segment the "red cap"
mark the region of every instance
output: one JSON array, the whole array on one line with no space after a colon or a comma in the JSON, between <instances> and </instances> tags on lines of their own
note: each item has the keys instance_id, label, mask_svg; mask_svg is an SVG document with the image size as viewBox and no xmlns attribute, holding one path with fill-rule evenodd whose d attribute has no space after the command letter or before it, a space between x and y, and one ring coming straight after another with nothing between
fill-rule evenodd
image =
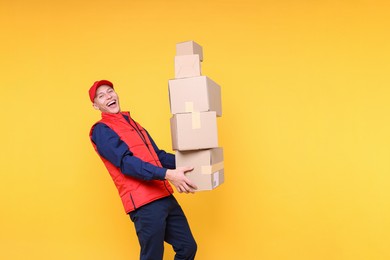
<instances>
[{"instance_id":1,"label":"red cap","mask_svg":"<svg viewBox=\"0 0 390 260\"><path fill-rule=\"evenodd\" d=\"M91 102L94 102L94 98L95 98L96 91L99 87L103 85L107 85L113 88L114 88L112 83L110 81L106 80L99 80L101 81L96 81L89 90L89 95Z\"/></svg>"}]
</instances>

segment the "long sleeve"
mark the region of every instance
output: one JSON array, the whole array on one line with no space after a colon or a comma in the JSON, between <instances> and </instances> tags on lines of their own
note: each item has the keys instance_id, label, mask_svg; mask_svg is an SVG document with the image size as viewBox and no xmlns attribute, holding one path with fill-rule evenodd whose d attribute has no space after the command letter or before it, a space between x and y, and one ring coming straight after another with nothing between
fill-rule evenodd
<instances>
[{"instance_id":1,"label":"long sleeve","mask_svg":"<svg viewBox=\"0 0 390 260\"><path fill-rule=\"evenodd\" d=\"M123 142L115 132L106 125L102 123L99 123L95 125L92 135L92 140L96 146L99 154L121 170L122 173L143 180L151 180L155 179L164 181L167 169L159 167L143 161L139 158L133 155L126 143ZM162 165L172 166L172 158L163 151L159 150L154 143L153 148L160 153L165 162L168 161Z\"/></svg>"},{"instance_id":2,"label":"long sleeve","mask_svg":"<svg viewBox=\"0 0 390 260\"><path fill-rule=\"evenodd\" d=\"M163 167L169 169L174 169L176 168L175 159L175 155L170 153L168 153L163 150L161 150L159 149L154 141L147 131L145 130L157 155Z\"/></svg>"}]
</instances>

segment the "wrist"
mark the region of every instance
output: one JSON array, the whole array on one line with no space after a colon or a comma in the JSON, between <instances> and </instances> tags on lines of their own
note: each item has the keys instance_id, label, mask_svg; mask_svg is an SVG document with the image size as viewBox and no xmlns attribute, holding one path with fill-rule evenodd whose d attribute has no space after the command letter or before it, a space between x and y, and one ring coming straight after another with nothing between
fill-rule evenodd
<instances>
[{"instance_id":1,"label":"wrist","mask_svg":"<svg viewBox=\"0 0 390 260\"><path fill-rule=\"evenodd\" d=\"M166 177L166 173L167 169L163 168L159 168L155 171L154 175L154 179L160 180L164 180Z\"/></svg>"},{"instance_id":2,"label":"wrist","mask_svg":"<svg viewBox=\"0 0 390 260\"><path fill-rule=\"evenodd\" d=\"M171 180L172 176L172 170L168 169L167 168L165 175L165 179L167 180Z\"/></svg>"}]
</instances>

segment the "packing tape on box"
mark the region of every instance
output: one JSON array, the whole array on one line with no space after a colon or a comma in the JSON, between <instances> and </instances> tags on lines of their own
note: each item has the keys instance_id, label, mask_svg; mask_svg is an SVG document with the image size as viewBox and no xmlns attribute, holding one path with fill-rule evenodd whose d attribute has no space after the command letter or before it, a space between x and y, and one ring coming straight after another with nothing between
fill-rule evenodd
<instances>
[{"instance_id":1,"label":"packing tape on box","mask_svg":"<svg viewBox=\"0 0 390 260\"><path fill-rule=\"evenodd\" d=\"M200 129L201 127L200 112L193 112L191 113L192 121L192 129Z\"/></svg>"},{"instance_id":2,"label":"packing tape on box","mask_svg":"<svg viewBox=\"0 0 390 260\"><path fill-rule=\"evenodd\" d=\"M221 162L211 165L201 166L201 173L204 174L213 174L213 173L218 171L224 168L224 161L221 161Z\"/></svg>"},{"instance_id":3,"label":"packing tape on box","mask_svg":"<svg viewBox=\"0 0 390 260\"><path fill-rule=\"evenodd\" d=\"M192 121L192 129L200 129L201 127L200 112L194 112L194 103L189 101L188 101L186 102L185 103L185 110L187 113L191 113Z\"/></svg>"},{"instance_id":4,"label":"packing tape on box","mask_svg":"<svg viewBox=\"0 0 390 260\"><path fill-rule=\"evenodd\" d=\"M194 108L193 102L185 102L185 112L186 112L190 113L194 111L194 110L193 106Z\"/></svg>"}]
</instances>

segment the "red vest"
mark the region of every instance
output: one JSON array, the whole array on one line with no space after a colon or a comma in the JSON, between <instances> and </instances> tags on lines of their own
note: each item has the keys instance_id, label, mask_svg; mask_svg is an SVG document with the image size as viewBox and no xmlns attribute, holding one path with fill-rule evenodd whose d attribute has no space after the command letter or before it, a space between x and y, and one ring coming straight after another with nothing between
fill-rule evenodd
<instances>
[{"instance_id":1,"label":"red vest","mask_svg":"<svg viewBox=\"0 0 390 260\"><path fill-rule=\"evenodd\" d=\"M101 156L98 153L111 176L117 188L125 210L128 213L146 204L158 199L168 196L174 192L168 181L164 180L155 180L147 181L138 179L124 174L115 166L110 162ZM104 123L116 133L117 133L121 140L127 144L133 155L156 166L162 167L157 155L155 152L146 132L138 123L131 119L129 112L121 112L116 114L102 113L102 119L98 123ZM132 125L124 118L122 114L127 115L132 123ZM97 153L97 146L92 142L92 143ZM93 126L90 132L90 137L92 136Z\"/></svg>"}]
</instances>

